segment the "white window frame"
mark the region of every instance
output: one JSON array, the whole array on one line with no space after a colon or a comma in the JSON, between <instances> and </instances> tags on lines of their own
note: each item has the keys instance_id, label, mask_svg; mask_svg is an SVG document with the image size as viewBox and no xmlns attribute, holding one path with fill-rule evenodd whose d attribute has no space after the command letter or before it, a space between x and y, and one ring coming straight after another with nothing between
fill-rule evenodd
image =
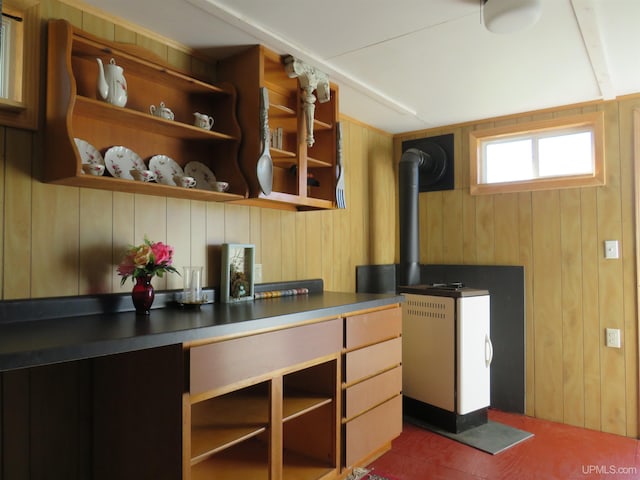
<instances>
[{"instance_id":1,"label":"white window frame","mask_svg":"<svg viewBox=\"0 0 640 480\"><path fill-rule=\"evenodd\" d=\"M594 112L574 116L560 117L547 120L517 124L501 127L474 131L470 133L469 145L470 151L470 193L473 195L517 192L605 185L604 136L604 112ZM548 137L555 135L561 135L573 130L587 130L592 131L594 162L593 172L589 174L567 175L548 177L539 177L525 180L496 183L487 183L483 180L484 146L489 141L511 140Z\"/></svg>"}]
</instances>

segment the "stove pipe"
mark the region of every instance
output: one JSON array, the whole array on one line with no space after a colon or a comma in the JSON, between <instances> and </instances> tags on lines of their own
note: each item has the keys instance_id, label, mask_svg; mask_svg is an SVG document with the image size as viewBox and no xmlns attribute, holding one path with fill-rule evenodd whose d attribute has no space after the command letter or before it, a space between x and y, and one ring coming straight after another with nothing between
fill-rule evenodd
<instances>
[{"instance_id":1,"label":"stove pipe","mask_svg":"<svg viewBox=\"0 0 640 480\"><path fill-rule=\"evenodd\" d=\"M432 156L416 148L410 148L403 153L399 163L399 199L400 259L398 275L398 285L403 286L418 285L420 281L419 250L419 171L422 169L433 170L433 161Z\"/></svg>"}]
</instances>

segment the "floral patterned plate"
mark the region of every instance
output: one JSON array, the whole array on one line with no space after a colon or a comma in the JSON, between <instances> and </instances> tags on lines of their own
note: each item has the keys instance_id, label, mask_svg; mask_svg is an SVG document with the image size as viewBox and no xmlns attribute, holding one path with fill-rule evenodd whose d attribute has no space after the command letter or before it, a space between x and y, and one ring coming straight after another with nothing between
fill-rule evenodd
<instances>
[{"instance_id":1,"label":"floral patterned plate","mask_svg":"<svg viewBox=\"0 0 640 480\"><path fill-rule=\"evenodd\" d=\"M215 189L211 182L216 182L216 178L215 175L207 166L200 162L193 161L186 164L184 170L185 174L196 179L196 184L195 188L214 191Z\"/></svg>"},{"instance_id":2,"label":"floral patterned plate","mask_svg":"<svg viewBox=\"0 0 640 480\"><path fill-rule=\"evenodd\" d=\"M146 166L140 157L133 151L123 146L115 146L108 149L105 153L104 159L106 167L109 172L113 177L134 180L133 176L130 174L130 170L134 169L141 170L146 170Z\"/></svg>"},{"instance_id":3,"label":"floral patterned plate","mask_svg":"<svg viewBox=\"0 0 640 480\"><path fill-rule=\"evenodd\" d=\"M75 143L80 155L83 164L97 165L95 164L105 165L104 159L97 149L85 140L78 138L74 138Z\"/></svg>"},{"instance_id":4,"label":"floral patterned plate","mask_svg":"<svg viewBox=\"0 0 640 480\"><path fill-rule=\"evenodd\" d=\"M154 155L149 161L149 169L153 171L156 175L158 183L161 183L166 185L177 186L173 176L178 175L183 176L184 174L183 169L171 158L165 155Z\"/></svg>"}]
</instances>

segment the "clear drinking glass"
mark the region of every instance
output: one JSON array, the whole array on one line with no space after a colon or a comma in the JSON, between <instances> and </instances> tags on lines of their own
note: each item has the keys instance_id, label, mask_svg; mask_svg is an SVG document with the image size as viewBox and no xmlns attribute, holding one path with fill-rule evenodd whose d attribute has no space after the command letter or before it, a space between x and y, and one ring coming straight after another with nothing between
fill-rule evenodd
<instances>
[{"instance_id":1,"label":"clear drinking glass","mask_svg":"<svg viewBox=\"0 0 640 480\"><path fill-rule=\"evenodd\" d=\"M183 269L183 278L184 284L183 299L183 303L202 303L204 299L202 289L202 284L203 266L185 266Z\"/></svg>"}]
</instances>

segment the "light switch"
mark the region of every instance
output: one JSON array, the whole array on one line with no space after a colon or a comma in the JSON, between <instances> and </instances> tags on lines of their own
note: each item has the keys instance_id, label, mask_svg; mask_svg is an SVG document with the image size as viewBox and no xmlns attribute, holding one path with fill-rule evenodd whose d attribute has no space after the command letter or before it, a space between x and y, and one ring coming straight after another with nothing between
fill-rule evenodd
<instances>
[{"instance_id":1,"label":"light switch","mask_svg":"<svg viewBox=\"0 0 640 480\"><path fill-rule=\"evenodd\" d=\"M619 259L619 245L617 240L604 240L605 254L605 259Z\"/></svg>"}]
</instances>

